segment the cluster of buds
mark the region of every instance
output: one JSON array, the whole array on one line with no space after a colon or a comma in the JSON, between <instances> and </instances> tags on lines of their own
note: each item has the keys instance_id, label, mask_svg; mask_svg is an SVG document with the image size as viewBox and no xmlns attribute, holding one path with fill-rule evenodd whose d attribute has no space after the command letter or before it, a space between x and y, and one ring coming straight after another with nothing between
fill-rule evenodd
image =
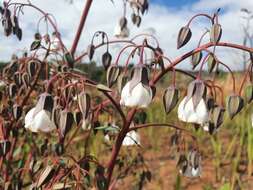
<instances>
[{"instance_id":1,"label":"cluster of buds","mask_svg":"<svg viewBox=\"0 0 253 190\"><path fill-rule=\"evenodd\" d=\"M0 8L1 18L3 29L4 27L4 33L6 36L10 36L13 32L13 35L17 35L16 36L20 41L22 38L22 29L20 28L18 18L16 14L12 15L10 10L8 9L8 5L5 1L3 4L3 8L1 5Z\"/></svg>"},{"instance_id":2,"label":"cluster of buds","mask_svg":"<svg viewBox=\"0 0 253 190\"><path fill-rule=\"evenodd\" d=\"M141 15L148 11L149 4L148 0L128 0L129 4L133 11L131 15L131 19L132 23L138 27L141 25L142 18ZM129 35L130 34L129 29L127 25L128 24L128 20L125 15L126 5L124 2L124 16L120 18L115 28L114 32L114 36L118 38L127 38Z\"/></svg>"}]
</instances>

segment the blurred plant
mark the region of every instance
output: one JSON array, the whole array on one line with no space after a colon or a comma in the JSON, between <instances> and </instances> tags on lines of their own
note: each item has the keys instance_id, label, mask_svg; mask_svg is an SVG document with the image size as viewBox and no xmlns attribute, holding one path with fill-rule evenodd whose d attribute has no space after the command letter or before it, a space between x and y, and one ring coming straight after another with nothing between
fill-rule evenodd
<instances>
[{"instance_id":1,"label":"blurred plant","mask_svg":"<svg viewBox=\"0 0 253 190\"><path fill-rule=\"evenodd\" d=\"M210 30L203 33L196 48L173 60L169 59L163 52L158 41L153 35L141 34L129 39L110 40L105 32L101 31L96 32L87 47L86 52L78 56L75 52L91 5L93 1L87 0L80 21L72 46L70 50L65 46L58 30L53 16L45 12L30 2L24 3L10 1L4 3L0 9L3 29L6 36L13 34L21 41L22 31L19 19L24 9L29 7L41 12L42 16L38 23L38 27L43 19L49 27L45 34L40 34L39 27L33 38L29 51L20 57L13 55L10 62L3 70L1 77L0 155L0 181L6 189L21 189L27 187L49 189L81 189L94 187L101 190L116 188L118 180L122 179L130 175L137 176L138 180L137 186L140 190L145 183L151 180L151 173L145 163L142 155L138 153L134 159L129 156L121 158L120 151L124 147L129 148L136 144L140 146L140 137L136 130L151 127L166 127L177 130L171 139L171 146L176 146L179 172L184 176L192 178L201 176L202 168L202 154L195 134L190 130L181 126L190 123L197 129L202 128L212 134L217 131L223 123L225 108L232 120L243 108L246 104L242 96L246 83L251 83L246 88L246 102L250 103L253 98L252 82L253 49L248 47L227 42L220 42L222 35L222 28L218 20L219 10L212 15L202 14L194 15L187 24L180 29L177 42L178 49L183 47L190 41L192 34L190 26L193 20L199 17L206 17L210 22ZM163 102L166 113L170 113L176 106L180 98L180 90L177 86L176 75L179 72L194 79L188 85L186 95L179 105L178 112L178 117L182 122L169 123L160 121L152 123L148 123L146 111L156 96L157 83L168 73L172 73L172 81L164 91ZM240 88L237 93L235 75L228 65L220 61L216 55L216 46L239 49L248 53L251 58L251 62L244 74ZM83 57L88 57L92 61L97 49L106 45L106 51L101 57L102 62L106 76L106 84L99 83L92 80L83 72L74 67ZM124 10L123 16L119 20L116 37L128 37L126 11L128 2L133 11L131 21L139 27L142 15L148 10L149 4L147 0L123 0ZM225 97L222 87L215 81L221 66L226 68L231 75L233 87L231 94L227 96L227 104L223 105ZM187 58L191 58L191 62L194 71L199 67L196 75L175 67ZM102 134L109 159L98 156L102 151L98 140ZM116 43L126 45L115 55L110 54L110 45ZM213 140L216 158L221 156L220 144ZM124 64L119 65L122 54L131 49ZM202 45L202 38L209 33L210 42ZM202 76L205 63L208 67L209 77ZM241 150L234 161L234 171L238 165ZM129 64L133 57L139 62L131 68ZM150 59L145 56L146 51L151 51L154 56ZM243 136L241 136L239 145L243 146ZM233 187L237 176L233 176ZM18 148L25 150L17 153ZM95 45L95 39L101 42ZM142 43L137 42L141 37ZM221 164L217 160L217 167ZM176 188L181 185L178 177L179 182Z\"/></svg>"}]
</instances>

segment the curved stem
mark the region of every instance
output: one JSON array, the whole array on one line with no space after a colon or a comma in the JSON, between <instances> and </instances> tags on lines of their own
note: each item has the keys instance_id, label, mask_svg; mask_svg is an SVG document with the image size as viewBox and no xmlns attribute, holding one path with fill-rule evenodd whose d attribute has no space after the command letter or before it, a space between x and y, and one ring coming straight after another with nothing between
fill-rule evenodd
<instances>
[{"instance_id":1,"label":"curved stem","mask_svg":"<svg viewBox=\"0 0 253 190\"><path fill-rule=\"evenodd\" d=\"M97 49L105 45L111 44L124 43L128 43L134 45L135 45L135 43L128 40L117 40L113 41L110 41L106 43L102 43L96 46L95 45L95 49ZM76 62L80 61L83 57L87 56L87 52L82 53L80 56L79 55L76 59L75 57L75 62Z\"/></svg>"},{"instance_id":2,"label":"curved stem","mask_svg":"<svg viewBox=\"0 0 253 190\"><path fill-rule=\"evenodd\" d=\"M204 17L208 18L211 22L213 25L213 17L209 16L211 15L201 13L199 14L197 14L192 17L187 24L188 28L189 27L191 23L195 18L200 17Z\"/></svg>"},{"instance_id":3,"label":"curved stem","mask_svg":"<svg viewBox=\"0 0 253 190\"><path fill-rule=\"evenodd\" d=\"M149 124L144 124L133 127L131 127L128 131L128 132L139 129L149 127L153 127L151 126L157 127L155 126L166 127L173 128L184 132L188 135L192 137L193 139L197 139L196 138L194 135L193 136L191 132L185 129L171 124L165 123L147 123Z\"/></svg>"},{"instance_id":4,"label":"curved stem","mask_svg":"<svg viewBox=\"0 0 253 190\"><path fill-rule=\"evenodd\" d=\"M172 61L172 62L173 63L168 66L162 71L158 73L154 79L154 80L151 81L152 84L156 84L170 69L178 64L195 53L196 53L203 50L213 46L217 46L228 47L238 49L249 52L253 53L253 48L251 48L236 44L223 42L219 42L215 44L211 42L208 43L203 45L193 50L188 52Z\"/></svg>"}]
</instances>

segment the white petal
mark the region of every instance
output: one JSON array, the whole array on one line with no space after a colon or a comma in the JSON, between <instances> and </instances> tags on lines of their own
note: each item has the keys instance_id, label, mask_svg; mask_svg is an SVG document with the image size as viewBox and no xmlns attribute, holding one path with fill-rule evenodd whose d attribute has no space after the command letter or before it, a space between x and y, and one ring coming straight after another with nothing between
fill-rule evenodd
<instances>
[{"instance_id":1,"label":"white petal","mask_svg":"<svg viewBox=\"0 0 253 190\"><path fill-rule=\"evenodd\" d=\"M202 125L206 122L208 121L208 113L205 101L202 98L200 101L195 110L194 109L192 97L185 105L186 97L181 101L181 102L179 105L178 110L178 118L183 121L185 122L201 124Z\"/></svg>"},{"instance_id":2,"label":"white petal","mask_svg":"<svg viewBox=\"0 0 253 190\"><path fill-rule=\"evenodd\" d=\"M186 122L184 106L185 106L186 96L180 103L178 107L178 118L182 121Z\"/></svg>"},{"instance_id":3,"label":"white petal","mask_svg":"<svg viewBox=\"0 0 253 190\"><path fill-rule=\"evenodd\" d=\"M56 128L56 127L53 121L51 121L51 120L48 113L44 110L42 110L36 114L32 123L32 126L33 130L48 133L46 132L50 132Z\"/></svg>"},{"instance_id":4,"label":"white petal","mask_svg":"<svg viewBox=\"0 0 253 190\"><path fill-rule=\"evenodd\" d=\"M123 88L121 93L121 97L120 104L123 105L127 105L125 103L126 101L130 96L129 90L130 82L127 82L125 86Z\"/></svg>"},{"instance_id":5,"label":"white petal","mask_svg":"<svg viewBox=\"0 0 253 190\"><path fill-rule=\"evenodd\" d=\"M142 83L137 84L132 90L130 94L129 92L129 88L130 82L128 82L124 87L121 94L121 99L120 101L121 105L132 107L138 106L139 107L147 107L150 103L152 100L152 91L150 87L149 86L147 90L145 87L143 87Z\"/></svg>"},{"instance_id":6,"label":"white petal","mask_svg":"<svg viewBox=\"0 0 253 190\"><path fill-rule=\"evenodd\" d=\"M105 138L106 141L110 141L110 138L108 134L106 134L104 138Z\"/></svg>"},{"instance_id":7,"label":"white petal","mask_svg":"<svg viewBox=\"0 0 253 190\"><path fill-rule=\"evenodd\" d=\"M31 126L32 123L34 118L33 118L35 107L33 108L27 112L26 116L25 117L25 128L32 130L30 129L32 129ZM38 131L34 131L32 132L36 132Z\"/></svg>"},{"instance_id":8,"label":"white petal","mask_svg":"<svg viewBox=\"0 0 253 190\"><path fill-rule=\"evenodd\" d=\"M130 131L130 133L129 131L123 141L122 145L125 146L130 146L135 145L137 144L135 143L140 144L140 136L137 132L133 131Z\"/></svg>"},{"instance_id":9,"label":"white petal","mask_svg":"<svg viewBox=\"0 0 253 190\"><path fill-rule=\"evenodd\" d=\"M201 172L201 171L200 167L197 167L196 170L193 166L192 169L192 175L193 177L197 177L200 176Z\"/></svg>"}]
</instances>

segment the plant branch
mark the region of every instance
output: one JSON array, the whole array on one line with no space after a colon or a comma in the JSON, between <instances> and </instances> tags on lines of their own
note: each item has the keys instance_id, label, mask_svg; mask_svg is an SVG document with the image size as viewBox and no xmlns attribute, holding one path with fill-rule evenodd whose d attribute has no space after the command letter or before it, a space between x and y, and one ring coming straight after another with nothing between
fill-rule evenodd
<instances>
[{"instance_id":1,"label":"plant branch","mask_svg":"<svg viewBox=\"0 0 253 190\"><path fill-rule=\"evenodd\" d=\"M86 3L85 7L84 7L82 15L80 21L75 37L70 51L71 54L74 55L76 51L77 46L79 41L84 27L87 17L89 11L92 3L94 1L92 0L87 0Z\"/></svg>"}]
</instances>

